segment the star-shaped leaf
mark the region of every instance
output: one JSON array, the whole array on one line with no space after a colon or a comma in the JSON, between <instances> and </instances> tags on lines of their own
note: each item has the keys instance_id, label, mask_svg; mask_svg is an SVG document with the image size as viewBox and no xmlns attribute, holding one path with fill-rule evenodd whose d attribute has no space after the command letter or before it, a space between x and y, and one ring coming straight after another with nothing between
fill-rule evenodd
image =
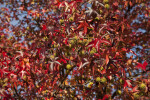
<instances>
[{"instance_id":1,"label":"star-shaped leaf","mask_svg":"<svg viewBox=\"0 0 150 100\"><path fill-rule=\"evenodd\" d=\"M145 72L146 70L146 66L149 64L145 61L143 64L139 63L138 64L136 67L138 68L142 68Z\"/></svg>"},{"instance_id":2,"label":"star-shaped leaf","mask_svg":"<svg viewBox=\"0 0 150 100\"><path fill-rule=\"evenodd\" d=\"M84 31L83 31L85 35L87 32L87 27L89 27L88 23L85 21L81 21L79 22L80 24L77 28L77 30L83 28L84 28Z\"/></svg>"}]
</instances>

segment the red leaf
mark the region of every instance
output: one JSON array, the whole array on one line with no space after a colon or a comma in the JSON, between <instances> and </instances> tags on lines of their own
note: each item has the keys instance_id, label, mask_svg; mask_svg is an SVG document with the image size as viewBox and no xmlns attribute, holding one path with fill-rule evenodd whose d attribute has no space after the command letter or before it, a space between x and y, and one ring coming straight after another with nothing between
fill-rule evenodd
<instances>
[{"instance_id":1,"label":"red leaf","mask_svg":"<svg viewBox=\"0 0 150 100\"><path fill-rule=\"evenodd\" d=\"M109 44L110 44L110 42L101 38L94 38L96 39L92 41L85 47L94 47L98 50L96 51L99 51L99 48L102 43Z\"/></svg>"},{"instance_id":2,"label":"red leaf","mask_svg":"<svg viewBox=\"0 0 150 100\"><path fill-rule=\"evenodd\" d=\"M54 2L55 6L60 7L58 6L62 3L58 1L60 0L55 0Z\"/></svg>"},{"instance_id":3,"label":"red leaf","mask_svg":"<svg viewBox=\"0 0 150 100\"><path fill-rule=\"evenodd\" d=\"M77 29L84 28L84 34L88 33L87 32L87 27L89 26L87 22L85 21L81 21L79 22L80 24L77 28Z\"/></svg>"},{"instance_id":4,"label":"red leaf","mask_svg":"<svg viewBox=\"0 0 150 100\"><path fill-rule=\"evenodd\" d=\"M56 32L60 32L60 30L53 30Z\"/></svg>"},{"instance_id":5,"label":"red leaf","mask_svg":"<svg viewBox=\"0 0 150 100\"><path fill-rule=\"evenodd\" d=\"M105 74L106 73L106 69L103 69L101 72L101 74Z\"/></svg>"},{"instance_id":6,"label":"red leaf","mask_svg":"<svg viewBox=\"0 0 150 100\"><path fill-rule=\"evenodd\" d=\"M130 80L125 80L124 87L125 89L128 85L128 87L132 88L132 86L130 82L132 81Z\"/></svg>"},{"instance_id":7,"label":"red leaf","mask_svg":"<svg viewBox=\"0 0 150 100\"><path fill-rule=\"evenodd\" d=\"M68 42L68 38L65 38L64 41L64 42L67 46Z\"/></svg>"},{"instance_id":8,"label":"red leaf","mask_svg":"<svg viewBox=\"0 0 150 100\"><path fill-rule=\"evenodd\" d=\"M42 85L39 89L39 92L41 92L43 88L43 87Z\"/></svg>"},{"instance_id":9,"label":"red leaf","mask_svg":"<svg viewBox=\"0 0 150 100\"><path fill-rule=\"evenodd\" d=\"M8 57L6 52L2 52L3 56L4 57Z\"/></svg>"},{"instance_id":10,"label":"red leaf","mask_svg":"<svg viewBox=\"0 0 150 100\"><path fill-rule=\"evenodd\" d=\"M61 58L60 62L61 60L63 63L67 63L67 61L66 60Z\"/></svg>"},{"instance_id":11,"label":"red leaf","mask_svg":"<svg viewBox=\"0 0 150 100\"><path fill-rule=\"evenodd\" d=\"M106 94L106 96L105 94L102 100L104 100L108 99L109 95Z\"/></svg>"},{"instance_id":12,"label":"red leaf","mask_svg":"<svg viewBox=\"0 0 150 100\"><path fill-rule=\"evenodd\" d=\"M146 71L146 66L149 64L145 61L143 64L143 66L145 69Z\"/></svg>"},{"instance_id":13,"label":"red leaf","mask_svg":"<svg viewBox=\"0 0 150 100\"><path fill-rule=\"evenodd\" d=\"M40 54L41 48L37 48L38 52L37 50L37 53Z\"/></svg>"},{"instance_id":14,"label":"red leaf","mask_svg":"<svg viewBox=\"0 0 150 100\"><path fill-rule=\"evenodd\" d=\"M114 2L116 3L113 3L113 9L115 12L118 8L118 2Z\"/></svg>"},{"instance_id":15,"label":"red leaf","mask_svg":"<svg viewBox=\"0 0 150 100\"><path fill-rule=\"evenodd\" d=\"M139 63L138 64L136 67L139 68L141 67L145 72L146 70L146 66L149 64L145 61L143 64Z\"/></svg>"},{"instance_id":16,"label":"red leaf","mask_svg":"<svg viewBox=\"0 0 150 100\"><path fill-rule=\"evenodd\" d=\"M2 68L0 70L0 74L2 78L3 76L3 74L8 73L10 72L5 68L7 67Z\"/></svg>"},{"instance_id":17,"label":"red leaf","mask_svg":"<svg viewBox=\"0 0 150 100\"><path fill-rule=\"evenodd\" d=\"M54 97L51 97L50 100L54 100Z\"/></svg>"},{"instance_id":18,"label":"red leaf","mask_svg":"<svg viewBox=\"0 0 150 100\"><path fill-rule=\"evenodd\" d=\"M93 54L98 57L100 56L100 54L96 53Z\"/></svg>"},{"instance_id":19,"label":"red leaf","mask_svg":"<svg viewBox=\"0 0 150 100\"><path fill-rule=\"evenodd\" d=\"M74 0L77 2L82 2L82 0Z\"/></svg>"},{"instance_id":20,"label":"red leaf","mask_svg":"<svg viewBox=\"0 0 150 100\"><path fill-rule=\"evenodd\" d=\"M47 29L46 25L43 25L42 28L42 30L46 30Z\"/></svg>"}]
</instances>

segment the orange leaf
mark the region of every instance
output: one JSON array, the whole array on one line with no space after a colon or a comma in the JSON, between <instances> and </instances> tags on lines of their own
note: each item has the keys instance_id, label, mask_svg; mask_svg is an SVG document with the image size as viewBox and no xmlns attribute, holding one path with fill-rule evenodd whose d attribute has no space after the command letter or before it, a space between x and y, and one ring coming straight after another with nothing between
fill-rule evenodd
<instances>
[{"instance_id":1,"label":"orange leaf","mask_svg":"<svg viewBox=\"0 0 150 100\"><path fill-rule=\"evenodd\" d=\"M106 63L107 65L109 61L109 57L107 53L106 55Z\"/></svg>"},{"instance_id":2,"label":"orange leaf","mask_svg":"<svg viewBox=\"0 0 150 100\"><path fill-rule=\"evenodd\" d=\"M132 92L138 92L139 90L138 89L138 85L136 85L132 90Z\"/></svg>"},{"instance_id":3,"label":"orange leaf","mask_svg":"<svg viewBox=\"0 0 150 100\"><path fill-rule=\"evenodd\" d=\"M121 28L122 28L122 34L125 28L123 24Z\"/></svg>"}]
</instances>

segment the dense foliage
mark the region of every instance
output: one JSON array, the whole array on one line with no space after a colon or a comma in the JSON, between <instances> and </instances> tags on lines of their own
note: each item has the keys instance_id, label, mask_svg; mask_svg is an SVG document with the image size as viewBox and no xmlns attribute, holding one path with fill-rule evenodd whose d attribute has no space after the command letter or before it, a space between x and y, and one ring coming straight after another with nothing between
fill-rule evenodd
<instances>
[{"instance_id":1,"label":"dense foliage","mask_svg":"<svg viewBox=\"0 0 150 100\"><path fill-rule=\"evenodd\" d=\"M150 83L150 70L149 66L150 62L150 46L149 33L150 19L149 0L7 0L9 1L1 0L0 3L0 98L4 100L14 100L18 99L35 100L48 99L46 100L61 99L67 100L76 99L74 100L82 99L93 100L91 99L102 100L121 99L125 100L144 99L144 100L149 99Z\"/></svg>"}]
</instances>

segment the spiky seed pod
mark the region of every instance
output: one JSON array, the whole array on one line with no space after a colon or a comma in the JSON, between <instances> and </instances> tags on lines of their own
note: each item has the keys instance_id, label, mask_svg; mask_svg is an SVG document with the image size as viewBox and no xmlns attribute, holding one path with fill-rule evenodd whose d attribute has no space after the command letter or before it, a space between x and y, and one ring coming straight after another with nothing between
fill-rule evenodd
<instances>
[{"instance_id":1,"label":"spiky seed pod","mask_svg":"<svg viewBox=\"0 0 150 100\"><path fill-rule=\"evenodd\" d=\"M67 64L66 68L69 70L73 67L69 64Z\"/></svg>"}]
</instances>

